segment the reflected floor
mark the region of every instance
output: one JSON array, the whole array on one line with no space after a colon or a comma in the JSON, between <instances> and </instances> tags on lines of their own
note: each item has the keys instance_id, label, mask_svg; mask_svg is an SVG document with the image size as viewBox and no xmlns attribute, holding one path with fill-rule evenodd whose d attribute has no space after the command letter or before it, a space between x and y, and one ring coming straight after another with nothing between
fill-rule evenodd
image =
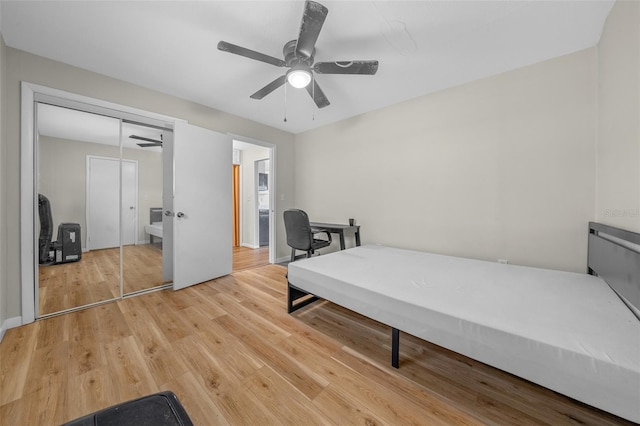
<instances>
[{"instance_id":1,"label":"reflected floor","mask_svg":"<svg viewBox=\"0 0 640 426\"><path fill-rule=\"evenodd\" d=\"M83 253L81 261L55 265L39 265L39 316L116 298L120 296L119 263L119 247L100 250L95 250ZM162 251L159 245L144 244L123 247L124 262L123 267L125 294L152 288L163 284L162 273Z\"/></svg>"},{"instance_id":2,"label":"reflected floor","mask_svg":"<svg viewBox=\"0 0 640 426\"><path fill-rule=\"evenodd\" d=\"M119 248L111 248L83 253L81 261L55 265L39 265L39 317L64 310L112 299L119 297ZM159 244L144 244L123 247L124 261L123 266L125 294L148 289L164 284L162 276L162 251ZM233 247L233 272L268 265L269 247L254 249L243 247Z\"/></svg>"},{"instance_id":3,"label":"reflected floor","mask_svg":"<svg viewBox=\"0 0 640 426\"><path fill-rule=\"evenodd\" d=\"M111 249L99 250L83 253L81 261L55 265L39 265L39 316L44 315L76 307L111 299L118 297L120 292L119 275L119 249Z\"/></svg>"}]
</instances>

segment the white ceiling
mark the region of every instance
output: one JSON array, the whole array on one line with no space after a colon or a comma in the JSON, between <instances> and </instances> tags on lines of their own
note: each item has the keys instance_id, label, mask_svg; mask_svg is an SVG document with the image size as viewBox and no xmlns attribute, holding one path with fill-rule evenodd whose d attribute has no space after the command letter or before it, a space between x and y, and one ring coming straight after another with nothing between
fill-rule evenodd
<instances>
[{"instance_id":1,"label":"white ceiling","mask_svg":"<svg viewBox=\"0 0 640 426\"><path fill-rule=\"evenodd\" d=\"M120 121L114 118L47 104L39 103L37 107L37 130L39 135L66 140L94 143L115 146L119 146L120 138ZM129 138L131 134L157 140L162 140L162 130L132 123L124 122L122 126L122 140L123 148L136 149L155 152L162 152L162 147L141 147L136 144L146 142ZM257 145L233 139L233 148L240 150L255 149Z\"/></svg>"},{"instance_id":2,"label":"white ceiling","mask_svg":"<svg viewBox=\"0 0 640 426\"><path fill-rule=\"evenodd\" d=\"M9 46L183 98L290 132L297 133L436 91L594 46L598 41L613 0L511 1L320 1L330 10L317 42L316 62L339 60L380 60L379 70L375 76L317 75L317 81L332 104L318 111L305 89L286 88L286 122L284 122L285 90L283 86L258 102L248 97L283 73L285 69L216 50L216 44L222 40L280 58L284 43L297 37L303 9L302 1L17 1L2 0L0 23L5 42Z\"/></svg>"},{"instance_id":3,"label":"white ceiling","mask_svg":"<svg viewBox=\"0 0 640 426\"><path fill-rule=\"evenodd\" d=\"M38 104L37 117L38 135L62 139L116 146L120 145L120 120L95 114L44 104ZM122 144L124 148L139 149L156 152L162 152L162 147L141 147L136 144L146 142L129 138L131 134L157 140L161 139L162 130L145 126L128 123L122 123Z\"/></svg>"}]
</instances>

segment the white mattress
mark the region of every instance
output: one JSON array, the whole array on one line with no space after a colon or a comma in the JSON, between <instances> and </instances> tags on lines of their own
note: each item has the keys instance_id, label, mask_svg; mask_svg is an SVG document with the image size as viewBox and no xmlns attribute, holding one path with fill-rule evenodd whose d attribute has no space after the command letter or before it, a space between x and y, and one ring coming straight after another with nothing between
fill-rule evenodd
<instances>
[{"instance_id":1,"label":"white mattress","mask_svg":"<svg viewBox=\"0 0 640 426\"><path fill-rule=\"evenodd\" d=\"M288 280L292 285L393 327L488 364L629 420L640 422L640 322L602 279L590 275L508 265L379 246L363 246L290 263L288 269Z\"/></svg>"},{"instance_id":2,"label":"white mattress","mask_svg":"<svg viewBox=\"0 0 640 426\"><path fill-rule=\"evenodd\" d=\"M156 222L158 223L154 223L146 225L145 226L145 232L148 234L161 238L163 237L163 226L162 222Z\"/></svg>"}]
</instances>

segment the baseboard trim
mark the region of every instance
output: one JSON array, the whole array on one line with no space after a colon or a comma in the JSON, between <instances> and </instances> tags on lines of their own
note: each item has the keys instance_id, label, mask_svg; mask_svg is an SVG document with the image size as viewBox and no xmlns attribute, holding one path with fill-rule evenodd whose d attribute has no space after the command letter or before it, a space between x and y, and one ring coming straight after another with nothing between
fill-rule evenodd
<instances>
[{"instance_id":1,"label":"baseboard trim","mask_svg":"<svg viewBox=\"0 0 640 426\"><path fill-rule=\"evenodd\" d=\"M261 246L258 245L256 245L245 243L241 243L242 248L243 247L246 247L252 249L257 249Z\"/></svg>"},{"instance_id":2,"label":"baseboard trim","mask_svg":"<svg viewBox=\"0 0 640 426\"><path fill-rule=\"evenodd\" d=\"M0 328L0 342L1 342L4 336L5 332L9 329L17 327L21 325L22 325L22 318L23 317L19 316L17 317L7 318L2 324Z\"/></svg>"}]
</instances>

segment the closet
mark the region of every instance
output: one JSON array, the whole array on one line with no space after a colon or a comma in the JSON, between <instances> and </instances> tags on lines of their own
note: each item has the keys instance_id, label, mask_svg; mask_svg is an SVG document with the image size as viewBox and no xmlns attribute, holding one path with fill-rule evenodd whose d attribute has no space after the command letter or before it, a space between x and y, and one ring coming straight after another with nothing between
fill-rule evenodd
<instances>
[{"instance_id":1,"label":"closet","mask_svg":"<svg viewBox=\"0 0 640 426\"><path fill-rule=\"evenodd\" d=\"M38 245L46 251L47 245L50 256L39 256L36 291L38 303L37 317L46 316L110 301L152 289L170 286L172 279L171 258L163 259L163 250L171 251L172 236L156 235L154 242L144 228L151 223L150 210L160 209L160 224L163 216L163 139L169 140L171 130L128 122L120 119L39 102L36 105L36 188L40 198L45 196L49 206L40 206L36 220ZM76 258L56 258L56 252L64 251L64 244L75 244L82 254ZM64 224L73 224L75 241L64 243ZM50 230L43 234L43 227Z\"/></svg>"},{"instance_id":2,"label":"closet","mask_svg":"<svg viewBox=\"0 0 640 426\"><path fill-rule=\"evenodd\" d=\"M23 323L164 288L179 289L231 273L232 218L231 213L231 138L227 135L196 127L182 120L160 116L39 86L23 83L23 129L22 144L22 204L26 209L22 219ZM39 201L45 197L49 203L45 209ZM80 254L63 256L75 250Z\"/></svg>"}]
</instances>

